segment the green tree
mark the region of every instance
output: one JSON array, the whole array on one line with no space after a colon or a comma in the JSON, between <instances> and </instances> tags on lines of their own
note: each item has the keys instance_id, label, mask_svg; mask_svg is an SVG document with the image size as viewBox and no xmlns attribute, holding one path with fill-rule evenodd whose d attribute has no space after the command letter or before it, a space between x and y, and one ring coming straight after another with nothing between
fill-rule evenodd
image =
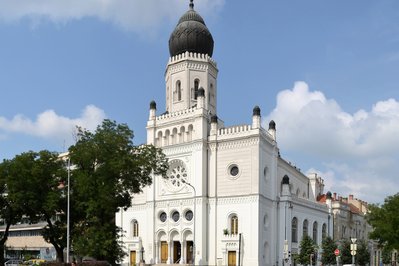
<instances>
[{"instance_id":1,"label":"green tree","mask_svg":"<svg viewBox=\"0 0 399 266\"><path fill-rule=\"evenodd\" d=\"M337 245L331 237L325 237L322 241L322 249L323 251L321 260L323 265L328 265L337 263L336 262L336 257L334 253L335 249L337 249Z\"/></svg>"},{"instance_id":2,"label":"green tree","mask_svg":"<svg viewBox=\"0 0 399 266\"><path fill-rule=\"evenodd\" d=\"M358 265L368 265L370 261L370 253L368 249L367 243L363 240L358 240L357 243L356 263Z\"/></svg>"},{"instance_id":3,"label":"green tree","mask_svg":"<svg viewBox=\"0 0 399 266\"><path fill-rule=\"evenodd\" d=\"M9 175L10 169L12 168L12 164L10 160L4 160L0 165L0 217L4 223L5 227L4 231L0 232L0 265L4 265L5 260L4 256L6 248L5 244L8 238L9 232L11 225L15 224L22 219L22 213L20 207L14 202L9 200L9 193L7 189L7 178Z\"/></svg>"},{"instance_id":4,"label":"green tree","mask_svg":"<svg viewBox=\"0 0 399 266\"><path fill-rule=\"evenodd\" d=\"M387 197L384 202L381 206L377 205L369 205L369 212L367 216L368 223L373 227L373 231L370 234L370 238L378 240L381 246L386 246L391 249L399 249L399 217L398 213L399 207L399 193L395 194L395 195Z\"/></svg>"},{"instance_id":5,"label":"green tree","mask_svg":"<svg viewBox=\"0 0 399 266\"><path fill-rule=\"evenodd\" d=\"M23 213L33 224L44 220L47 224L43 229L43 236L45 240L53 245L57 254L57 260L63 262L63 251L66 245L66 226L65 222L66 204L63 187L61 185L65 179L66 172L64 163L59 159L58 154L44 150L45 151L35 152L31 151L18 155L9 162L10 166L7 175L7 181L8 195L9 199L20 207Z\"/></svg>"},{"instance_id":6,"label":"green tree","mask_svg":"<svg viewBox=\"0 0 399 266\"><path fill-rule=\"evenodd\" d=\"M295 256L295 261L300 264L305 265L311 264L310 263L311 256L312 258L313 264L314 262L314 258L315 250L317 249L317 245L314 242L312 238L311 238L307 235L305 235L302 239L300 243L300 253Z\"/></svg>"},{"instance_id":7,"label":"green tree","mask_svg":"<svg viewBox=\"0 0 399 266\"><path fill-rule=\"evenodd\" d=\"M352 264L352 257L351 253L350 248L351 241L348 239L342 239L340 242L340 248L339 246L341 256L340 259L342 264Z\"/></svg>"},{"instance_id":8,"label":"green tree","mask_svg":"<svg viewBox=\"0 0 399 266\"><path fill-rule=\"evenodd\" d=\"M393 249L389 248L388 246L384 246L382 249L382 260L383 264L391 264L392 262L392 255Z\"/></svg>"},{"instance_id":9,"label":"green tree","mask_svg":"<svg viewBox=\"0 0 399 266\"><path fill-rule=\"evenodd\" d=\"M166 158L161 150L151 145L134 146L132 141L133 133L126 124L118 124L114 121L105 120L93 133L78 127L77 143L69 149L71 161L73 165L72 177L74 181L73 194L77 203L74 209L83 214L80 221L75 226L73 234L73 248L76 253L93 257L99 260L106 260L113 264L125 255L119 242L121 231L115 224L115 212L122 208L127 208L131 206L133 194L141 192L143 187L152 183L152 174L165 176L168 166Z\"/></svg>"}]
</instances>

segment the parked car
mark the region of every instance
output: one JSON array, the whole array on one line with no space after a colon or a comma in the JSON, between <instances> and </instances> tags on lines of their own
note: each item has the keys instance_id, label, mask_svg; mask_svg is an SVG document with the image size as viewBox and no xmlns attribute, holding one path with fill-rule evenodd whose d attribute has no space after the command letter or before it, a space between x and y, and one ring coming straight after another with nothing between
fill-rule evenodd
<instances>
[{"instance_id":1,"label":"parked car","mask_svg":"<svg viewBox=\"0 0 399 266\"><path fill-rule=\"evenodd\" d=\"M23 264L23 261L21 260L15 259L11 259L7 261L3 264L6 266L18 266Z\"/></svg>"}]
</instances>

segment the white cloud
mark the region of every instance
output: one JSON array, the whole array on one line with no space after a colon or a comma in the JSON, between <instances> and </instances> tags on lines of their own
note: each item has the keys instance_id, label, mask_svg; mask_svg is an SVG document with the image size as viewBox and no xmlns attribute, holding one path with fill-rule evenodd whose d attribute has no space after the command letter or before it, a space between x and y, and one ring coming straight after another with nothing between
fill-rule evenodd
<instances>
[{"instance_id":1,"label":"white cloud","mask_svg":"<svg viewBox=\"0 0 399 266\"><path fill-rule=\"evenodd\" d=\"M79 118L69 118L59 115L53 110L46 110L38 115L35 121L34 121L20 114L15 116L11 120L0 116L0 130L1 130L0 134L5 137L7 133L18 133L36 136L47 139L66 140L70 143L76 130L76 126L80 126L89 130L94 130L106 117L105 112L93 105L87 105Z\"/></svg>"},{"instance_id":2,"label":"white cloud","mask_svg":"<svg viewBox=\"0 0 399 266\"><path fill-rule=\"evenodd\" d=\"M372 201L382 201L385 196L396 193L399 182L397 175L399 171L399 116L399 101L392 99L377 102L368 110L359 110L352 114L344 111L335 100L326 98L321 91L310 91L308 85L304 82L296 82L292 89L282 91L278 94L276 107L264 121L265 128L269 120L273 119L276 123L277 131L277 140L282 151L303 154L318 160L309 172L317 172L326 179L326 189L339 192L354 194L361 198Z\"/></svg>"},{"instance_id":3,"label":"white cloud","mask_svg":"<svg viewBox=\"0 0 399 266\"><path fill-rule=\"evenodd\" d=\"M113 23L125 29L147 34L157 29L165 19L175 20L177 15L182 14L188 7L189 1L173 0L74 0L7 0L0 1L0 19L7 21L15 21L24 18L31 19L34 24L46 19L58 23L64 23L73 20L78 20L87 17L94 17L100 20ZM203 15L218 11L223 4L225 0L197 0L195 3L195 9L200 11Z\"/></svg>"}]
</instances>

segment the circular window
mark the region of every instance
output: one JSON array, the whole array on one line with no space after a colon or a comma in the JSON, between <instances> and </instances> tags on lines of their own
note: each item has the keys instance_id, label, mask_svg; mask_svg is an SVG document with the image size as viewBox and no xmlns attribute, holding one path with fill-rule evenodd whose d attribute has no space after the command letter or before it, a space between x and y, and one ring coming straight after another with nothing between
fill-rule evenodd
<instances>
[{"instance_id":1,"label":"circular window","mask_svg":"<svg viewBox=\"0 0 399 266\"><path fill-rule=\"evenodd\" d=\"M193 218L193 212L191 210L187 210L189 211L186 211L185 215L185 219L188 221L191 221Z\"/></svg>"},{"instance_id":2,"label":"circular window","mask_svg":"<svg viewBox=\"0 0 399 266\"><path fill-rule=\"evenodd\" d=\"M230 170L230 175L235 177L236 176L238 175L239 171L239 170L238 166L235 165L231 167Z\"/></svg>"},{"instance_id":3,"label":"circular window","mask_svg":"<svg viewBox=\"0 0 399 266\"><path fill-rule=\"evenodd\" d=\"M187 170L185 165L183 161L179 160L174 160L170 162L169 168L167 172L168 179L168 185L171 190L175 191L180 190L183 186L185 181L187 181Z\"/></svg>"},{"instance_id":4,"label":"circular window","mask_svg":"<svg viewBox=\"0 0 399 266\"><path fill-rule=\"evenodd\" d=\"M164 212L162 212L159 217L159 218L161 222L165 222L167 218L167 214Z\"/></svg>"},{"instance_id":5,"label":"circular window","mask_svg":"<svg viewBox=\"0 0 399 266\"><path fill-rule=\"evenodd\" d=\"M172 218L174 222L176 222L180 219L180 215L178 211L174 211L172 214Z\"/></svg>"}]
</instances>

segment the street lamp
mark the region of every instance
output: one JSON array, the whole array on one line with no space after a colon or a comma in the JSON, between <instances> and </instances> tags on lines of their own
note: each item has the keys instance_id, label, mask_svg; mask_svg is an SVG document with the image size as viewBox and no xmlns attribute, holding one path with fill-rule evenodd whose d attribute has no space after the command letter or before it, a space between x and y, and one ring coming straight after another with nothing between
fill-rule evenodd
<instances>
[{"instance_id":1,"label":"street lamp","mask_svg":"<svg viewBox=\"0 0 399 266\"><path fill-rule=\"evenodd\" d=\"M70 158L68 158L67 167L67 174L68 172L67 179L67 249L66 254L67 258L66 259L66 263L69 263L70 251Z\"/></svg>"},{"instance_id":2,"label":"street lamp","mask_svg":"<svg viewBox=\"0 0 399 266\"><path fill-rule=\"evenodd\" d=\"M187 185L191 187L193 189L194 195L194 213L193 230L193 265L195 265L195 254L196 250L195 241L195 233L196 221L195 223L196 215L196 190L194 186L189 183L184 179L182 179L182 182Z\"/></svg>"}]
</instances>

